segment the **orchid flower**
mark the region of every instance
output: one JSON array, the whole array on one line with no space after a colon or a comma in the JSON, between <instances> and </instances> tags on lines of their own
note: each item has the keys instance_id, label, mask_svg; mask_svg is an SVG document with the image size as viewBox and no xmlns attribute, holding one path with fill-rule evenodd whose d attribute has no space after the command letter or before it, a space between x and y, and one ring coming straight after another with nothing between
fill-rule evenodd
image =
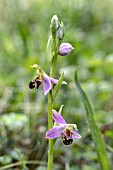
<instances>
[{"instance_id":1,"label":"orchid flower","mask_svg":"<svg viewBox=\"0 0 113 170\"><path fill-rule=\"evenodd\" d=\"M58 126L55 126L46 132L46 138L53 139L59 137L60 135L62 139L64 144L66 145L70 145L73 141L74 138L79 138L77 139L81 138L80 134L78 134L77 125L75 124L67 124L63 117L55 110L52 110L52 116L53 120L57 123L55 124L58 124Z\"/></svg>"},{"instance_id":2,"label":"orchid flower","mask_svg":"<svg viewBox=\"0 0 113 170\"><path fill-rule=\"evenodd\" d=\"M58 80L48 76L37 64L35 64L32 66L30 67L35 67L37 70L38 77L37 75L34 80L32 80L29 84L29 88L31 89L35 88L36 85L37 90L42 83L44 94L44 95L48 95L47 94L51 89L52 87L51 82L55 84L59 83L58 82ZM64 80L62 83L63 84L67 84Z\"/></svg>"}]
</instances>

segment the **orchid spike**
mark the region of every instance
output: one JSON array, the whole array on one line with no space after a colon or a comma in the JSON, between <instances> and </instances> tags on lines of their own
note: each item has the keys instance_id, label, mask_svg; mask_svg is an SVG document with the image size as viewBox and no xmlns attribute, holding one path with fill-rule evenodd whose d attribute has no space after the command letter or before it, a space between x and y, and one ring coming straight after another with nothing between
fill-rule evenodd
<instances>
[{"instance_id":1,"label":"orchid spike","mask_svg":"<svg viewBox=\"0 0 113 170\"><path fill-rule=\"evenodd\" d=\"M63 117L55 110L52 110L52 114L53 112L52 116L53 120L59 125L57 126L55 126L46 132L46 138L48 138L53 139L59 137L60 135L62 139L64 144L66 145L70 145L73 141L74 138L79 138L77 139L81 138L80 134L76 131L78 131L77 129L77 125L75 124L67 124Z\"/></svg>"}]
</instances>

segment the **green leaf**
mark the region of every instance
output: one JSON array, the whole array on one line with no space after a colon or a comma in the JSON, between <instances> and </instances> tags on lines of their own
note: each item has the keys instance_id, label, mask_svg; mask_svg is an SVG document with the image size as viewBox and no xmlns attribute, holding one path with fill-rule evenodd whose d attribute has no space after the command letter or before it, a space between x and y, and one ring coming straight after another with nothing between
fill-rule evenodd
<instances>
[{"instance_id":1,"label":"green leaf","mask_svg":"<svg viewBox=\"0 0 113 170\"><path fill-rule=\"evenodd\" d=\"M61 105L61 106L58 112L61 114L63 109L64 105Z\"/></svg>"},{"instance_id":2,"label":"green leaf","mask_svg":"<svg viewBox=\"0 0 113 170\"><path fill-rule=\"evenodd\" d=\"M103 141L100 130L97 125L95 120L94 115L90 102L87 97L80 84L78 80L77 71L75 73L75 80L76 86L80 95L82 101L84 105L86 110L86 114L90 130L91 130L92 137L94 141L97 154L98 155L98 159L100 164L101 170L109 170L109 165L107 155L106 153L104 141Z\"/></svg>"},{"instance_id":3,"label":"green leaf","mask_svg":"<svg viewBox=\"0 0 113 170\"><path fill-rule=\"evenodd\" d=\"M59 91L61 87L64 77L64 73L62 73L61 77L60 77L56 86L54 87L53 92L53 101Z\"/></svg>"},{"instance_id":4,"label":"green leaf","mask_svg":"<svg viewBox=\"0 0 113 170\"><path fill-rule=\"evenodd\" d=\"M52 42L53 40L51 34L49 38L50 39L48 39L46 51L47 57L48 62L52 62L53 57L52 50Z\"/></svg>"}]
</instances>

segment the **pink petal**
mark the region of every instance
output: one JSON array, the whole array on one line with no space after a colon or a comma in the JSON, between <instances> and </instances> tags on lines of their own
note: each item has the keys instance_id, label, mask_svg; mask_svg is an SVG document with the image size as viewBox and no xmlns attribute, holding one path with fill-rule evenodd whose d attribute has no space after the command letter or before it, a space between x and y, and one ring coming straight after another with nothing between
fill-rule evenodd
<instances>
[{"instance_id":1,"label":"pink petal","mask_svg":"<svg viewBox=\"0 0 113 170\"><path fill-rule=\"evenodd\" d=\"M49 75L48 77L45 73L42 81L42 83L44 94L45 95L50 91L51 87L51 82L49 78Z\"/></svg>"},{"instance_id":2,"label":"pink petal","mask_svg":"<svg viewBox=\"0 0 113 170\"><path fill-rule=\"evenodd\" d=\"M58 82L58 80L53 78L49 77L51 82L55 84L59 83ZM67 84L67 82L63 81L62 84Z\"/></svg>"},{"instance_id":3,"label":"pink petal","mask_svg":"<svg viewBox=\"0 0 113 170\"><path fill-rule=\"evenodd\" d=\"M60 136L62 131L64 130L65 126L54 126L54 127L46 132L46 138L48 138L52 139L56 138Z\"/></svg>"},{"instance_id":4,"label":"pink petal","mask_svg":"<svg viewBox=\"0 0 113 170\"><path fill-rule=\"evenodd\" d=\"M78 132L72 131L73 135L72 134L72 138L79 138L77 139L81 138L80 134L76 133Z\"/></svg>"},{"instance_id":5,"label":"pink petal","mask_svg":"<svg viewBox=\"0 0 113 170\"><path fill-rule=\"evenodd\" d=\"M63 117L55 110L52 110L52 114L53 112L52 116L53 120L58 124L67 124Z\"/></svg>"}]
</instances>

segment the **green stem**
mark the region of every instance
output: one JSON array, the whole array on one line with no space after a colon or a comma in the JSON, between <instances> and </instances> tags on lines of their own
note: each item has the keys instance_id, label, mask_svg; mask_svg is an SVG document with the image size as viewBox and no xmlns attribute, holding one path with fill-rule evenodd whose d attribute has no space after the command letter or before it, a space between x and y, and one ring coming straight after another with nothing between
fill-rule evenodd
<instances>
[{"instance_id":1,"label":"green stem","mask_svg":"<svg viewBox=\"0 0 113 170\"><path fill-rule=\"evenodd\" d=\"M48 129L51 129L53 127L52 114L52 110L53 106L52 97L51 90L48 94ZM49 139L49 143L48 156L48 170L52 170L53 164L53 140L51 139Z\"/></svg>"},{"instance_id":2,"label":"green stem","mask_svg":"<svg viewBox=\"0 0 113 170\"><path fill-rule=\"evenodd\" d=\"M48 94L48 129L51 129L53 126L52 114L53 104L53 99L52 92L53 94L52 88L51 90ZM54 78L55 72L56 72L57 58L58 53L57 52L56 42L56 38L53 38L53 42L54 54L51 68L50 75L50 76ZM54 143L53 139L49 139L48 154L48 170L52 170L53 168L53 149Z\"/></svg>"},{"instance_id":3,"label":"green stem","mask_svg":"<svg viewBox=\"0 0 113 170\"><path fill-rule=\"evenodd\" d=\"M49 145L48 158L48 170L52 170L53 168L53 139L50 139L49 141Z\"/></svg>"}]
</instances>

